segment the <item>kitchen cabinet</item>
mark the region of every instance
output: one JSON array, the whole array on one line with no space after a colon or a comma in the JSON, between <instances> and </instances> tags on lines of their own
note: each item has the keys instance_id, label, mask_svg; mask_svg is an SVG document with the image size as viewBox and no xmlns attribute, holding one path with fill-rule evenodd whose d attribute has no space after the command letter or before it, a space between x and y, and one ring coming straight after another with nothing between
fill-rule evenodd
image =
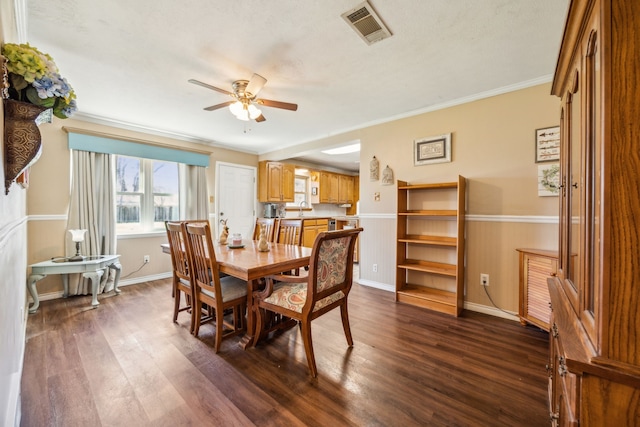
<instances>
[{"instance_id":1,"label":"kitchen cabinet","mask_svg":"<svg viewBox=\"0 0 640 427\"><path fill-rule=\"evenodd\" d=\"M640 132L640 74L637 69L640 62L640 2L615 0L571 0L551 92L561 99L559 116L560 132L559 254L556 276L547 280L551 304L551 333L548 370L550 413L553 426L636 426L640 424L640 370L639 299L640 266L636 256L640 250L639 218L640 214L640 158L638 154L638 136Z\"/></svg>"},{"instance_id":2,"label":"kitchen cabinet","mask_svg":"<svg viewBox=\"0 0 640 427\"><path fill-rule=\"evenodd\" d=\"M351 204L355 204L355 181L356 177L352 176L333 173L321 170L319 180L319 203Z\"/></svg>"},{"instance_id":3,"label":"kitchen cabinet","mask_svg":"<svg viewBox=\"0 0 640 427\"><path fill-rule=\"evenodd\" d=\"M354 198L354 177L346 175L339 175L338 178L339 185L338 186L338 203L344 204L348 204L355 203Z\"/></svg>"},{"instance_id":4,"label":"kitchen cabinet","mask_svg":"<svg viewBox=\"0 0 640 427\"><path fill-rule=\"evenodd\" d=\"M303 219L303 246L308 247L312 247L318 234L322 232L328 231L328 226L329 218L320 218L316 219Z\"/></svg>"},{"instance_id":5,"label":"kitchen cabinet","mask_svg":"<svg viewBox=\"0 0 640 427\"><path fill-rule=\"evenodd\" d=\"M294 201L294 189L295 169L294 165L270 161L260 161L258 169L258 200L261 202L268 202L285 203Z\"/></svg>"},{"instance_id":6,"label":"kitchen cabinet","mask_svg":"<svg viewBox=\"0 0 640 427\"><path fill-rule=\"evenodd\" d=\"M319 186L320 198L320 203L338 203L339 183L339 179L338 175L330 172L322 171L320 173L320 182Z\"/></svg>"}]
</instances>

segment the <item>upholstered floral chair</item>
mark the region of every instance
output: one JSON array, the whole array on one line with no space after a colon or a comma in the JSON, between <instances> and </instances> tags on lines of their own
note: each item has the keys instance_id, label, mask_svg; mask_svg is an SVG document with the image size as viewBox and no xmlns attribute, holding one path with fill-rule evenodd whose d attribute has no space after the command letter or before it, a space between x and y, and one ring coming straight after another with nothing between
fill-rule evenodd
<instances>
[{"instance_id":1,"label":"upholstered floral chair","mask_svg":"<svg viewBox=\"0 0 640 427\"><path fill-rule=\"evenodd\" d=\"M258 309L255 344L260 337L265 335L267 312L272 312L297 321L301 330L309 369L312 376L317 377L317 369L312 344L311 321L340 306L343 327L348 345L353 345L348 316L347 301L353 278L353 255L355 242L362 228L347 230L333 231L320 233L315 240L310 261L309 274L305 276L280 275L266 277L266 290L254 293L255 303Z\"/></svg>"}]
</instances>

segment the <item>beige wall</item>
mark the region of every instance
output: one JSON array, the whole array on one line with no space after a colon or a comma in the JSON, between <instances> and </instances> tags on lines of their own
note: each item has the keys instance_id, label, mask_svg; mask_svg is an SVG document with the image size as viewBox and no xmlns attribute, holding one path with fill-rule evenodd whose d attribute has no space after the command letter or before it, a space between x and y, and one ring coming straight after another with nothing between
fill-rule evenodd
<instances>
[{"instance_id":1,"label":"beige wall","mask_svg":"<svg viewBox=\"0 0 640 427\"><path fill-rule=\"evenodd\" d=\"M41 158L31 169L27 203L29 217L28 232L28 260L29 264L64 255L65 238L70 189L70 151L68 147L67 133L61 127L74 128L97 132L159 144L210 153L210 165L206 172L210 194L214 195L215 181L215 167L217 161L257 166L257 155L239 152L212 146L141 133L72 119L62 120L54 118L54 123L40 125L43 141L43 152ZM158 234L145 237L123 237L118 239L118 252L121 256L122 272L122 283L137 282L167 276L171 269L170 257L160 251L160 244L166 242L166 235ZM62 282L60 277L55 275L47 277L38 283L38 290L43 299L60 295L62 291ZM133 272L143 265L143 255L150 255L150 262L137 272ZM210 203L210 212L214 212L214 205Z\"/></svg>"},{"instance_id":2,"label":"beige wall","mask_svg":"<svg viewBox=\"0 0 640 427\"><path fill-rule=\"evenodd\" d=\"M557 249L557 198L537 196L537 165L534 161L534 129L558 125L558 101L549 95L550 85L544 84L362 129L304 144L303 149L332 146L343 142L357 140L361 141L360 208L361 224L366 228L362 236L360 274L362 283L391 290L395 288L395 227L396 187L369 181L368 164L374 155L379 159L381 168L388 166L394 170L395 178L410 182L434 182L454 180L458 174L466 176L468 186L466 276L466 303L470 308L492 306L478 280L479 273L489 273L491 280L489 291L494 302L502 309L517 313L518 293L517 247ZM69 153L66 134L60 126L75 127L144 139L159 143L212 151L212 164L208 171L210 189L214 188L215 160L257 166L258 156L73 120L56 120L53 124L41 126L45 148L42 158L32 169L30 189L28 193L29 233L29 263L61 254L65 230L69 187ZM123 256L123 276L140 267L143 255L151 254L151 263L128 279L154 278L169 271L169 259L159 252L162 236L142 239L120 239L118 252ZM413 166L413 140L450 132L452 136L452 163ZM291 157L300 151L299 147L261 155L259 159L279 159ZM60 292L60 278L50 277L41 286L43 292ZM380 201L374 201L374 194L380 192ZM372 271L373 263L378 265L378 273Z\"/></svg>"},{"instance_id":3,"label":"beige wall","mask_svg":"<svg viewBox=\"0 0 640 427\"><path fill-rule=\"evenodd\" d=\"M296 152L357 140L361 141L360 192L360 222L365 230L361 237L360 277L362 283L390 290L395 289L396 186L382 186L380 181L370 182L369 177L369 162L375 155L382 169L388 165L394 172L395 179L416 183L454 181L459 174L467 178L466 292L465 301L468 307L481 310L492 305L479 283L479 273L490 274L489 292L494 302L502 309L512 312L518 311L518 261L516 248L523 247L557 250L557 223L558 197L537 197L537 165L534 160L535 143L534 130L559 124L559 101L550 95L550 84L543 84L382 124L262 155L261 158L276 159L294 157ZM452 133L452 162L419 166L413 165L413 140L446 133ZM502 314L496 309L488 308L489 313ZM380 193L380 201L374 201L374 193ZM373 272L372 264L377 264L377 273Z\"/></svg>"},{"instance_id":4,"label":"beige wall","mask_svg":"<svg viewBox=\"0 0 640 427\"><path fill-rule=\"evenodd\" d=\"M360 210L364 215L395 212L396 186L381 186L380 181L372 182L368 179L368 165L374 154L380 162L380 167L390 166L395 171L395 178L412 183L453 181L458 174L467 178L466 303L488 306L492 305L479 283L480 272L490 274L490 285L487 290L498 307L511 312L518 312L518 262L516 247L531 247L545 249L557 249L557 223L548 224L549 216L557 217L558 197L537 197L537 165L534 160L535 143L534 136L535 129L559 124L559 102L550 95L550 83L476 101L365 129L361 133L361 191ZM365 232L362 237L362 248L360 273L364 280L394 284L396 271L387 264L393 265L395 258L395 247L388 245L385 253L377 249L380 244L372 235ZM413 166L413 140L451 132L452 136L452 163ZM381 200L377 203L372 195L380 191ZM378 263L378 273L373 273L371 266Z\"/></svg>"}]
</instances>

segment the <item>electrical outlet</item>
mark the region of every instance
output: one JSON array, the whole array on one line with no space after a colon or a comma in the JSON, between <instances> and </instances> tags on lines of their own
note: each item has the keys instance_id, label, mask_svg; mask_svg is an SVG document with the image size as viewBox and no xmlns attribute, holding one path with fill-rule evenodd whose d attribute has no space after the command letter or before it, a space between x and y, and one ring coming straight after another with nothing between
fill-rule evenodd
<instances>
[{"instance_id":1,"label":"electrical outlet","mask_svg":"<svg viewBox=\"0 0 640 427\"><path fill-rule=\"evenodd\" d=\"M481 273L480 276L480 282L482 286L489 286L489 274Z\"/></svg>"},{"instance_id":2,"label":"electrical outlet","mask_svg":"<svg viewBox=\"0 0 640 427\"><path fill-rule=\"evenodd\" d=\"M377 264L373 264L372 268L373 272L376 272L377 274L378 270L378 266Z\"/></svg>"},{"instance_id":3,"label":"electrical outlet","mask_svg":"<svg viewBox=\"0 0 640 427\"><path fill-rule=\"evenodd\" d=\"M148 255L144 255L143 260L144 264L146 264L150 262L150 256Z\"/></svg>"}]
</instances>

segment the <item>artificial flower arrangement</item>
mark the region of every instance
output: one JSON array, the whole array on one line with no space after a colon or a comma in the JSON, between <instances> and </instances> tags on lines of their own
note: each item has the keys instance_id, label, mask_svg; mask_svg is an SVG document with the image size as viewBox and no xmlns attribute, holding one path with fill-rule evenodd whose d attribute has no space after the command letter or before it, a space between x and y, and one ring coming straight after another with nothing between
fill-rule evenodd
<instances>
[{"instance_id":1,"label":"artificial flower arrangement","mask_svg":"<svg viewBox=\"0 0 640 427\"><path fill-rule=\"evenodd\" d=\"M50 55L42 53L38 49L27 44L17 44L7 43L2 46L2 55L6 58L9 86L8 91L10 99L26 102L46 108L51 108L54 115L59 118L65 119L71 116L77 109L75 92L69 83L59 73L58 69Z\"/></svg>"}]
</instances>

